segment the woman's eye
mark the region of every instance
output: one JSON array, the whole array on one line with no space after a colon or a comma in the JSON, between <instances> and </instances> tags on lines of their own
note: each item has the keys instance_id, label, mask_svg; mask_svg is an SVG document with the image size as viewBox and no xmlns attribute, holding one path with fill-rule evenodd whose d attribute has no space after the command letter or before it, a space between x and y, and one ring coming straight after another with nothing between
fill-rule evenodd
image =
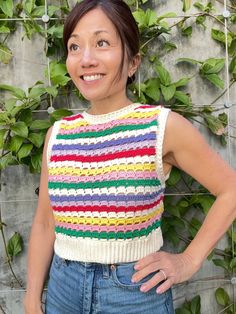
<instances>
[{"instance_id":1,"label":"woman's eye","mask_svg":"<svg viewBox=\"0 0 236 314\"><path fill-rule=\"evenodd\" d=\"M73 52L75 52L79 50L79 46L76 44L72 44L69 46L69 50Z\"/></svg>"},{"instance_id":2,"label":"woman's eye","mask_svg":"<svg viewBox=\"0 0 236 314\"><path fill-rule=\"evenodd\" d=\"M105 47L109 46L109 42L105 40L99 40L97 43L97 47Z\"/></svg>"}]
</instances>

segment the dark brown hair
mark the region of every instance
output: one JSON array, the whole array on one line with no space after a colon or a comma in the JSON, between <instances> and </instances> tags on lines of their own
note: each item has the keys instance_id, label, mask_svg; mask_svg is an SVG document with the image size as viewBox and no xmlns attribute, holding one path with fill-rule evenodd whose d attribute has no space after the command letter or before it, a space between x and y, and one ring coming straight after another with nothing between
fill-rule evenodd
<instances>
[{"instance_id":1,"label":"dark brown hair","mask_svg":"<svg viewBox=\"0 0 236 314\"><path fill-rule=\"evenodd\" d=\"M120 0L85 0L80 3L77 3L68 16L65 22L64 29L63 40L67 51L67 44L70 37L80 19L87 13L92 10L96 8L100 8L106 15L111 21L115 27L119 36L121 40L122 50L122 56L120 68L119 75L121 75L123 68L124 63L125 53L127 53L128 60L131 61L139 52L139 30L131 11L128 5L124 1ZM131 78L128 78L127 85L133 82L135 78L134 74Z\"/></svg>"}]
</instances>

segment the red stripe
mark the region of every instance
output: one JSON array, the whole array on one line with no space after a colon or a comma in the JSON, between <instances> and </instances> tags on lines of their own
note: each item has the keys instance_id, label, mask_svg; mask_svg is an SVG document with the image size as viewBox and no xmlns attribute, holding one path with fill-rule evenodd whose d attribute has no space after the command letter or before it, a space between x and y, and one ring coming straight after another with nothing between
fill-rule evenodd
<instances>
[{"instance_id":1,"label":"red stripe","mask_svg":"<svg viewBox=\"0 0 236 314\"><path fill-rule=\"evenodd\" d=\"M82 118L84 117L80 114L76 114L76 115L65 117L62 119L68 121L72 121L78 119L78 118Z\"/></svg>"},{"instance_id":2,"label":"red stripe","mask_svg":"<svg viewBox=\"0 0 236 314\"><path fill-rule=\"evenodd\" d=\"M147 105L142 105L134 109L136 110L142 108L140 109L150 108L154 108L157 106Z\"/></svg>"},{"instance_id":3,"label":"red stripe","mask_svg":"<svg viewBox=\"0 0 236 314\"><path fill-rule=\"evenodd\" d=\"M161 200L162 202L164 197L163 195L156 201L148 205L130 206L131 207L119 206L119 207L112 205L114 206L107 206L103 205L99 206L90 206L92 205L86 206L53 206L53 210L60 212L62 211L73 212L81 211L85 212L89 211L93 212L97 211L98 212L125 212L134 212L146 210L150 209L160 204Z\"/></svg>"},{"instance_id":4,"label":"red stripe","mask_svg":"<svg viewBox=\"0 0 236 314\"><path fill-rule=\"evenodd\" d=\"M132 150L114 153L112 153L100 156L90 156L74 155L76 154L71 155L61 156L55 155L51 157L51 161L59 162L60 161L70 161L91 162L96 162L112 160L118 158L124 158L149 155L147 156L155 155L155 152L156 154L155 148L144 148L142 149Z\"/></svg>"}]
</instances>

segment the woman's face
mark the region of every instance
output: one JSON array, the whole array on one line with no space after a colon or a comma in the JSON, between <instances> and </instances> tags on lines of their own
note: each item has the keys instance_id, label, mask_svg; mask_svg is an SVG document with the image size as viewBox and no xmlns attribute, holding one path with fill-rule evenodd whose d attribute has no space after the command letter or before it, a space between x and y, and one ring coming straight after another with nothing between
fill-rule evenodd
<instances>
[{"instance_id":1,"label":"woman's face","mask_svg":"<svg viewBox=\"0 0 236 314\"><path fill-rule=\"evenodd\" d=\"M132 65L128 62L127 57L125 58L124 65L121 77L119 77L119 70L121 62L122 52L121 40L113 24L101 9L97 8L90 11L85 15L81 19L76 26L68 42L68 46L67 69L73 81L84 97L91 102L101 101L107 99L111 100L114 99L125 93L127 79L129 72L132 68Z\"/></svg>"}]
</instances>

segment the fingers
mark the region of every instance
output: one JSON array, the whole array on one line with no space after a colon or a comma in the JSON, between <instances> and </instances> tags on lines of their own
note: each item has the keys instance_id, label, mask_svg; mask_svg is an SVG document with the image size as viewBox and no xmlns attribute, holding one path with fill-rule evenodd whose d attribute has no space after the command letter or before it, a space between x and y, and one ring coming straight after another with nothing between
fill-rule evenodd
<instances>
[{"instance_id":1,"label":"fingers","mask_svg":"<svg viewBox=\"0 0 236 314\"><path fill-rule=\"evenodd\" d=\"M162 281L163 281L163 274L161 272L157 272L153 277L143 284L141 285L140 290L143 292L147 292L158 284Z\"/></svg>"},{"instance_id":2,"label":"fingers","mask_svg":"<svg viewBox=\"0 0 236 314\"><path fill-rule=\"evenodd\" d=\"M165 292L169 289L171 288L172 284L173 284L171 279L168 279L164 281L156 290L157 293L160 294L164 293Z\"/></svg>"}]
</instances>

